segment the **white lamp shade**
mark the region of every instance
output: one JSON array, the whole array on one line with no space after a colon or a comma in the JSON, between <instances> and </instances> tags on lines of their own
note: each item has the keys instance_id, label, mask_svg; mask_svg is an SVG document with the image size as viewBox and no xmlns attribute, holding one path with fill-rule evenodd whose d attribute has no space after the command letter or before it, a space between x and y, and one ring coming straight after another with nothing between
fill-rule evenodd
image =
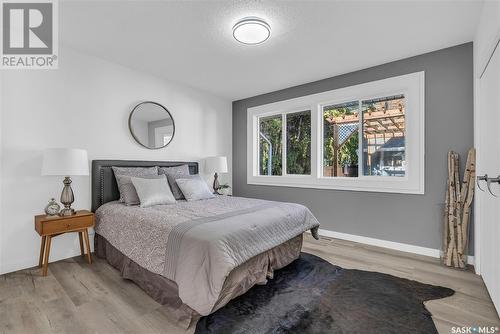
<instances>
[{"instance_id":1,"label":"white lamp shade","mask_svg":"<svg viewBox=\"0 0 500 334\"><path fill-rule=\"evenodd\" d=\"M224 156L221 156L217 157L210 157L205 159L205 172L208 173L227 173L228 171L227 162L227 158Z\"/></svg>"},{"instance_id":2,"label":"white lamp shade","mask_svg":"<svg viewBox=\"0 0 500 334\"><path fill-rule=\"evenodd\" d=\"M81 149L59 148L51 148L45 150L43 154L42 172L40 173L43 175L74 176L85 175L89 175L88 156L86 150Z\"/></svg>"}]
</instances>

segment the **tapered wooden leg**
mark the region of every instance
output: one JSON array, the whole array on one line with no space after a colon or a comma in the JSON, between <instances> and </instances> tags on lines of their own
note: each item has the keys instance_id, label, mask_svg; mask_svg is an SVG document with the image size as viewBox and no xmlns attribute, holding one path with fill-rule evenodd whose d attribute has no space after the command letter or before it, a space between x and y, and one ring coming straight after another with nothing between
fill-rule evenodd
<instances>
[{"instance_id":1,"label":"tapered wooden leg","mask_svg":"<svg viewBox=\"0 0 500 334\"><path fill-rule=\"evenodd\" d=\"M47 274L49 258L50 253L51 241L52 236L47 236L46 239L45 252L44 256L43 271L43 276L46 276Z\"/></svg>"},{"instance_id":2,"label":"tapered wooden leg","mask_svg":"<svg viewBox=\"0 0 500 334\"><path fill-rule=\"evenodd\" d=\"M78 232L79 237L79 241L80 245L81 256L84 256L85 252L84 251L83 238L82 234L84 233L81 231Z\"/></svg>"},{"instance_id":3,"label":"tapered wooden leg","mask_svg":"<svg viewBox=\"0 0 500 334\"><path fill-rule=\"evenodd\" d=\"M88 231L86 228L83 233L85 241L87 253L87 259L89 264L93 263L92 262L90 250L90 245Z\"/></svg>"},{"instance_id":4,"label":"tapered wooden leg","mask_svg":"<svg viewBox=\"0 0 500 334\"><path fill-rule=\"evenodd\" d=\"M43 262L44 250L45 246L46 236L42 236L41 239L40 253L39 258L39 266L41 269Z\"/></svg>"}]
</instances>

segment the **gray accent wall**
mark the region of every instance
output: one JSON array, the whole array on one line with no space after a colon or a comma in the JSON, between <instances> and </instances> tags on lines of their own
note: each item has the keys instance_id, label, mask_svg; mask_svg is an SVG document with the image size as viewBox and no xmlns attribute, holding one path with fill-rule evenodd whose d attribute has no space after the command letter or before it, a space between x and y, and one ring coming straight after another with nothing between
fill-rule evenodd
<instances>
[{"instance_id":1,"label":"gray accent wall","mask_svg":"<svg viewBox=\"0 0 500 334\"><path fill-rule=\"evenodd\" d=\"M322 229L380 239L437 249L441 247L442 220L447 173L447 152L452 149L460 153L462 160L462 170L468 149L473 146L473 52L472 42L334 77L289 88L233 102L233 195L299 203L307 206L320 221ZM247 155L247 115L247 108L386 78L412 73L425 70L425 195L420 195L312 189L254 185L248 185L246 181Z\"/></svg>"}]
</instances>

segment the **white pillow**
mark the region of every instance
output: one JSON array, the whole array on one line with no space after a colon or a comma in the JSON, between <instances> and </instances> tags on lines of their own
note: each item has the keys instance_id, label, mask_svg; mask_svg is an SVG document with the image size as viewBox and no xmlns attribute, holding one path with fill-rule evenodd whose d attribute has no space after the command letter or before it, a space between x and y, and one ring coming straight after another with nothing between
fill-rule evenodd
<instances>
[{"instance_id":1,"label":"white pillow","mask_svg":"<svg viewBox=\"0 0 500 334\"><path fill-rule=\"evenodd\" d=\"M148 179L133 177L131 179L139 198L141 207L148 207L156 205L169 204L177 203L172 193L165 175L161 175L159 179Z\"/></svg>"},{"instance_id":2,"label":"white pillow","mask_svg":"<svg viewBox=\"0 0 500 334\"><path fill-rule=\"evenodd\" d=\"M205 181L199 177L197 178L183 179L181 178L176 180L176 182L183 194L187 201L194 201L198 200L214 198L214 194L210 191Z\"/></svg>"}]
</instances>

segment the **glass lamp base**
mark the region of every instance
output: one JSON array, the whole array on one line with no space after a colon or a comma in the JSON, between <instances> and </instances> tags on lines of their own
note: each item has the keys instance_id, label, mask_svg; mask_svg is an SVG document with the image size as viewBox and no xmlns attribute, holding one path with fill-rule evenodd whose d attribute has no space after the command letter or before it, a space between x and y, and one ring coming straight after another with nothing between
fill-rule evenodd
<instances>
[{"instance_id":1,"label":"glass lamp base","mask_svg":"<svg viewBox=\"0 0 500 334\"><path fill-rule=\"evenodd\" d=\"M65 208L61 210L59 214L61 216L70 216L76 214L76 211L72 208Z\"/></svg>"},{"instance_id":2,"label":"glass lamp base","mask_svg":"<svg viewBox=\"0 0 500 334\"><path fill-rule=\"evenodd\" d=\"M74 195L70 185L72 181L71 180L69 176L67 178L66 176L63 182L64 186L62 191L60 200L64 207L59 214L61 216L70 216L76 214L75 210L71 208L71 205L74 201Z\"/></svg>"}]
</instances>

